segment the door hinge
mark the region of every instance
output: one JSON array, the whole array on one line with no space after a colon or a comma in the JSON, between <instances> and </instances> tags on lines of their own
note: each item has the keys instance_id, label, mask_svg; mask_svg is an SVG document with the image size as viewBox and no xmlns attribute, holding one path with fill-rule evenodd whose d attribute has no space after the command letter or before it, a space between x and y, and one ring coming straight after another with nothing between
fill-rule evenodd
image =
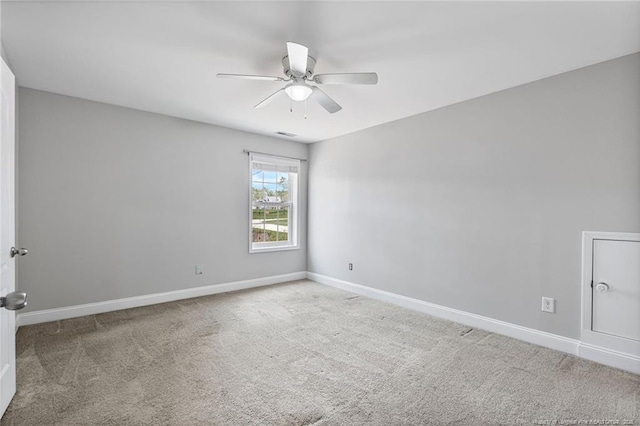
<instances>
[{"instance_id":1,"label":"door hinge","mask_svg":"<svg viewBox=\"0 0 640 426\"><path fill-rule=\"evenodd\" d=\"M590 286L593 290L593 280L591 280L591 282Z\"/></svg>"}]
</instances>

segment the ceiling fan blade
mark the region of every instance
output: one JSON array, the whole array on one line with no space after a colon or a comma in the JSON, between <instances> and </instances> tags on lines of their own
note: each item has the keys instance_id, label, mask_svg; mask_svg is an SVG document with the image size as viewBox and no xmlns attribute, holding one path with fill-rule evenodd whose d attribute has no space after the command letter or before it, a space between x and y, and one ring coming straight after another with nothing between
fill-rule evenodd
<instances>
[{"instance_id":1,"label":"ceiling fan blade","mask_svg":"<svg viewBox=\"0 0 640 426\"><path fill-rule=\"evenodd\" d=\"M334 113L339 111L343 108L331 98L327 94L317 87L313 86L312 89L312 93L309 97L317 102L330 113Z\"/></svg>"},{"instance_id":2,"label":"ceiling fan blade","mask_svg":"<svg viewBox=\"0 0 640 426\"><path fill-rule=\"evenodd\" d=\"M228 74L218 73L217 76L219 78L224 78L243 79L250 80L273 81L284 81L284 78L278 77L268 76L252 75L232 74Z\"/></svg>"},{"instance_id":3,"label":"ceiling fan blade","mask_svg":"<svg viewBox=\"0 0 640 426\"><path fill-rule=\"evenodd\" d=\"M307 67L308 49L306 46L302 45L292 42L287 42L287 47L290 69L294 74L300 77L305 75L307 71Z\"/></svg>"},{"instance_id":4,"label":"ceiling fan blade","mask_svg":"<svg viewBox=\"0 0 640 426\"><path fill-rule=\"evenodd\" d=\"M269 104L280 92L284 91L284 88L280 89L263 100L254 106L254 108L261 108Z\"/></svg>"},{"instance_id":5,"label":"ceiling fan blade","mask_svg":"<svg viewBox=\"0 0 640 426\"><path fill-rule=\"evenodd\" d=\"M336 73L332 74L321 74L314 76L313 80L319 84L350 84L373 85L378 84L378 77L377 73Z\"/></svg>"}]
</instances>

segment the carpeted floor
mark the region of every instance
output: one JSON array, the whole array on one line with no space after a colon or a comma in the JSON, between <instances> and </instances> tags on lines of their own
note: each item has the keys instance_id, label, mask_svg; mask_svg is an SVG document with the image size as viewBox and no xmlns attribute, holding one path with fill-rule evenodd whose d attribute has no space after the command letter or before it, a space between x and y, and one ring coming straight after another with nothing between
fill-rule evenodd
<instances>
[{"instance_id":1,"label":"carpeted floor","mask_svg":"<svg viewBox=\"0 0 640 426\"><path fill-rule=\"evenodd\" d=\"M416 425L575 424L579 421L617 421L640 425L640 377L530 344L431 317L307 281L302 281L20 328L17 338L18 391L0 424L7 425Z\"/></svg>"}]
</instances>

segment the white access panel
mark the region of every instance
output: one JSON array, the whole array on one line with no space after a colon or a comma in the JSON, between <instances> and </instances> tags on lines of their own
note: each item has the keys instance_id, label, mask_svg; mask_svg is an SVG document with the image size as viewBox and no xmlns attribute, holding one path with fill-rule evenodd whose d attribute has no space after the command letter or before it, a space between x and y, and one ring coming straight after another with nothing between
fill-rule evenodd
<instances>
[{"instance_id":1,"label":"white access panel","mask_svg":"<svg viewBox=\"0 0 640 426\"><path fill-rule=\"evenodd\" d=\"M633 241L593 239L592 331L633 340L640 342L640 241Z\"/></svg>"}]
</instances>

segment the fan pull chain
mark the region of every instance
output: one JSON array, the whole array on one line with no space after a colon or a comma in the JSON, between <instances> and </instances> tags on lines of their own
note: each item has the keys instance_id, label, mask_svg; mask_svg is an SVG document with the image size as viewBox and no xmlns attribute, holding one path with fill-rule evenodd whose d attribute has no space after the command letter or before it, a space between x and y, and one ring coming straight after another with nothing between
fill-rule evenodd
<instances>
[{"instance_id":1,"label":"fan pull chain","mask_svg":"<svg viewBox=\"0 0 640 426\"><path fill-rule=\"evenodd\" d=\"M293 102L293 101L290 97L290 111L292 114L293 110L293 106L292 108Z\"/></svg>"},{"instance_id":2,"label":"fan pull chain","mask_svg":"<svg viewBox=\"0 0 640 426\"><path fill-rule=\"evenodd\" d=\"M305 111L304 114L304 118L306 121L307 117L307 99L305 99L304 104Z\"/></svg>"}]
</instances>

